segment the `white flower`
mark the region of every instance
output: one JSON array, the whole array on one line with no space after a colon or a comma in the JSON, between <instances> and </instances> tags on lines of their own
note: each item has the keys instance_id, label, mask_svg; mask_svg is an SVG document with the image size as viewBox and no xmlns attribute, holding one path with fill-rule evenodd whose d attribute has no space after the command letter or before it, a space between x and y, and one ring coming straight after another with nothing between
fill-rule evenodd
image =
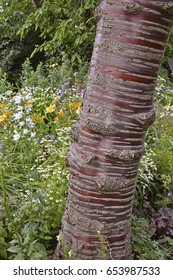
<instances>
[{"instance_id":1,"label":"white flower","mask_svg":"<svg viewBox=\"0 0 173 280\"><path fill-rule=\"evenodd\" d=\"M60 236L59 234L58 236L56 236L57 241L59 241L61 237Z\"/></svg>"},{"instance_id":2,"label":"white flower","mask_svg":"<svg viewBox=\"0 0 173 280\"><path fill-rule=\"evenodd\" d=\"M31 129L34 125L34 124L31 119L32 118L28 117L26 119L27 124Z\"/></svg>"},{"instance_id":3,"label":"white flower","mask_svg":"<svg viewBox=\"0 0 173 280\"><path fill-rule=\"evenodd\" d=\"M15 103L20 104L21 100L21 96L15 96L14 99Z\"/></svg>"},{"instance_id":4,"label":"white flower","mask_svg":"<svg viewBox=\"0 0 173 280\"><path fill-rule=\"evenodd\" d=\"M22 111L23 109L23 107L19 105L18 104L17 109L18 111Z\"/></svg>"},{"instance_id":5,"label":"white flower","mask_svg":"<svg viewBox=\"0 0 173 280\"><path fill-rule=\"evenodd\" d=\"M31 137L35 137L36 133L37 132L31 132Z\"/></svg>"},{"instance_id":6,"label":"white flower","mask_svg":"<svg viewBox=\"0 0 173 280\"><path fill-rule=\"evenodd\" d=\"M27 87L24 89L25 99L28 100L32 99L32 90L34 89Z\"/></svg>"},{"instance_id":7,"label":"white flower","mask_svg":"<svg viewBox=\"0 0 173 280\"><path fill-rule=\"evenodd\" d=\"M19 123L19 126L22 127L24 126L24 121L23 121Z\"/></svg>"},{"instance_id":8,"label":"white flower","mask_svg":"<svg viewBox=\"0 0 173 280\"><path fill-rule=\"evenodd\" d=\"M30 112L32 108L32 104L28 106L25 108L25 109L28 114Z\"/></svg>"},{"instance_id":9,"label":"white flower","mask_svg":"<svg viewBox=\"0 0 173 280\"><path fill-rule=\"evenodd\" d=\"M27 128L23 130L24 135L25 134L28 134L29 130Z\"/></svg>"},{"instance_id":10,"label":"white flower","mask_svg":"<svg viewBox=\"0 0 173 280\"><path fill-rule=\"evenodd\" d=\"M22 118L23 114L23 112L19 112L15 114L14 115L14 119L16 119L17 120Z\"/></svg>"},{"instance_id":11,"label":"white flower","mask_svg":"<svg viewBox=\"0 0 173 280\"><path fill-rule=\"evenodd\" d=\"M20 139L20 135L15 131L15 134L13 135L13 139L16 141Z\"/></svg>"}]
</instances>

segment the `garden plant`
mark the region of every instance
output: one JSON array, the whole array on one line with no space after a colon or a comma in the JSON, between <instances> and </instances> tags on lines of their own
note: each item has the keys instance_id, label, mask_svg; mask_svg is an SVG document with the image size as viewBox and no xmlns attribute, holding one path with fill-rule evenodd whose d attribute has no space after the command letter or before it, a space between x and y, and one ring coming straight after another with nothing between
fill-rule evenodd
<instances>
[{"instance_id":1,"label":"garden plant","mask_svg":"<svg viewBox=\"0 0 173 280\"><path fill-rule=\"evenodd\" d=\"M80 115L86 94L88 64L90 60L95 34L95 26L101 15L96 7L99 1L90 0L78 1L59 1L64 3L63 9L56 1L43 0L39 1L8 1L1 1L0 28L1 32L0 39L0 180L0 260L20 259L21 260L52 259L58 242L61 246L62 253L66 259L77 259L76 254L60 231L62 227L62 218L68 201L69 169L67 156L73 140L78 138L78 134L71 131L71 126L75 127ZM169 60L173 55L173 32L171 32L167 45L158 77L154 97L154 107L156 114L156 120L147 131L145 139L145 152L140 163L133 202L131 243L133 259L173 259L173 110L173 80ZM97 230L96 235L101 259L108 259L109 243L102 230Z\"/></svg>"}]
</instances>

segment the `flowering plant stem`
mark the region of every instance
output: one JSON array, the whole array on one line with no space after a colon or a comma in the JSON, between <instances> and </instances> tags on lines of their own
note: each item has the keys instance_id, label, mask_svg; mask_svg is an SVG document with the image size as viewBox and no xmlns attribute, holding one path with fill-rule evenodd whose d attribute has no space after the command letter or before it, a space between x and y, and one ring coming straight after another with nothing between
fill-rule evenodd
<instances>
[{"instance_id":1,"label":"flowering plant stem","mask_svg":"<svg viewBox=\"0 0 173 280\"><path fill-rule=\"evenodd\" d=\"M10 222L12 226L13 231L16 236L18 243L18 244L22 249L23 247L23 245L21 241L20 235L18 233L14 224L12 216L11 216L8 204L8 198L7 194L5 181L4 174L2 166L0 168L1 173L0 171L0 177L2 185L2 193L3 203L3 207L5 211L6 216L7 214L8 219Z\"/></svg>"}]
</instances>

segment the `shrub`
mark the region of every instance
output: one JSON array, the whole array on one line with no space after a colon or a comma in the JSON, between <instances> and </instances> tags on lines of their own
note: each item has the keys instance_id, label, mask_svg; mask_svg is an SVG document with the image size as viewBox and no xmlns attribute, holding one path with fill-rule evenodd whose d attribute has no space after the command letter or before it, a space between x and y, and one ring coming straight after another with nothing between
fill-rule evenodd
<instances>
[{"instance_id":1,"label":"shrub","mask_svg":"<svg viewBox=\"0 0 173 280\"><path fill-rule=\"evenodd\" d=\"M158 84L156 90L156 98L155 102L156 116L156 121L149 130L147 134L146 141L146 153L141 162L137 184L136 193L135 205L141 207L144 199L148 199L152 206L156 208L167 207L165 206L172 207L173 203L173 136L173 99L171 83L163 76L158 78Z\"/></svg>"},{"instance_id":2,"label":"shrub","mask_svg":"<svg viewBox=\"0 0 173 280\"><path fill-rule=\"evenodd\" d=\"M157 260L172 259L173 255L173 244L172 239L168 237L164 237L163 239L156 240L153 238L156 230L156 226L152 223L147 220L147 219L134 216L133 215L132 222L132 246L134 255L134 259L145 260Z\"/></svg>"}]
</instances>

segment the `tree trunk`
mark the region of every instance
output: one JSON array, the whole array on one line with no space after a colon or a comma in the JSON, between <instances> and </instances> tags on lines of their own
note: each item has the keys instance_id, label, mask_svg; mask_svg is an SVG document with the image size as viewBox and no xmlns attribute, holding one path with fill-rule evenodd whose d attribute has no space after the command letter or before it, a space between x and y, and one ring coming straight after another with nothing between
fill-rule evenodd
<instances>
[{"instance_id":1,"label":"tree trunk","mask_svg":"<svg viewBox=\"0 0 173 280\"><path fill-rule=\"evenodd\" d=\"M103 259L103 252L98 231L105 240L105 248L108 259L132 259L131 244L131 217L135 187L140 159L144 152L144 142L147 129L154 122L155 114L153 107L153 95L157 77L165 46L173 21L173 1L136 0L104 0L96 11L98 19L97 31L88 80L86 94L84 98L83 107L77 122L72 128L72 142L68 157L70 172L67 205L63 218L61 235L63 241L69 249L73 251L76 259ZM60 241L53 258L58 259L64 259L64 249Z\"/></svg>"}]
</instances>

